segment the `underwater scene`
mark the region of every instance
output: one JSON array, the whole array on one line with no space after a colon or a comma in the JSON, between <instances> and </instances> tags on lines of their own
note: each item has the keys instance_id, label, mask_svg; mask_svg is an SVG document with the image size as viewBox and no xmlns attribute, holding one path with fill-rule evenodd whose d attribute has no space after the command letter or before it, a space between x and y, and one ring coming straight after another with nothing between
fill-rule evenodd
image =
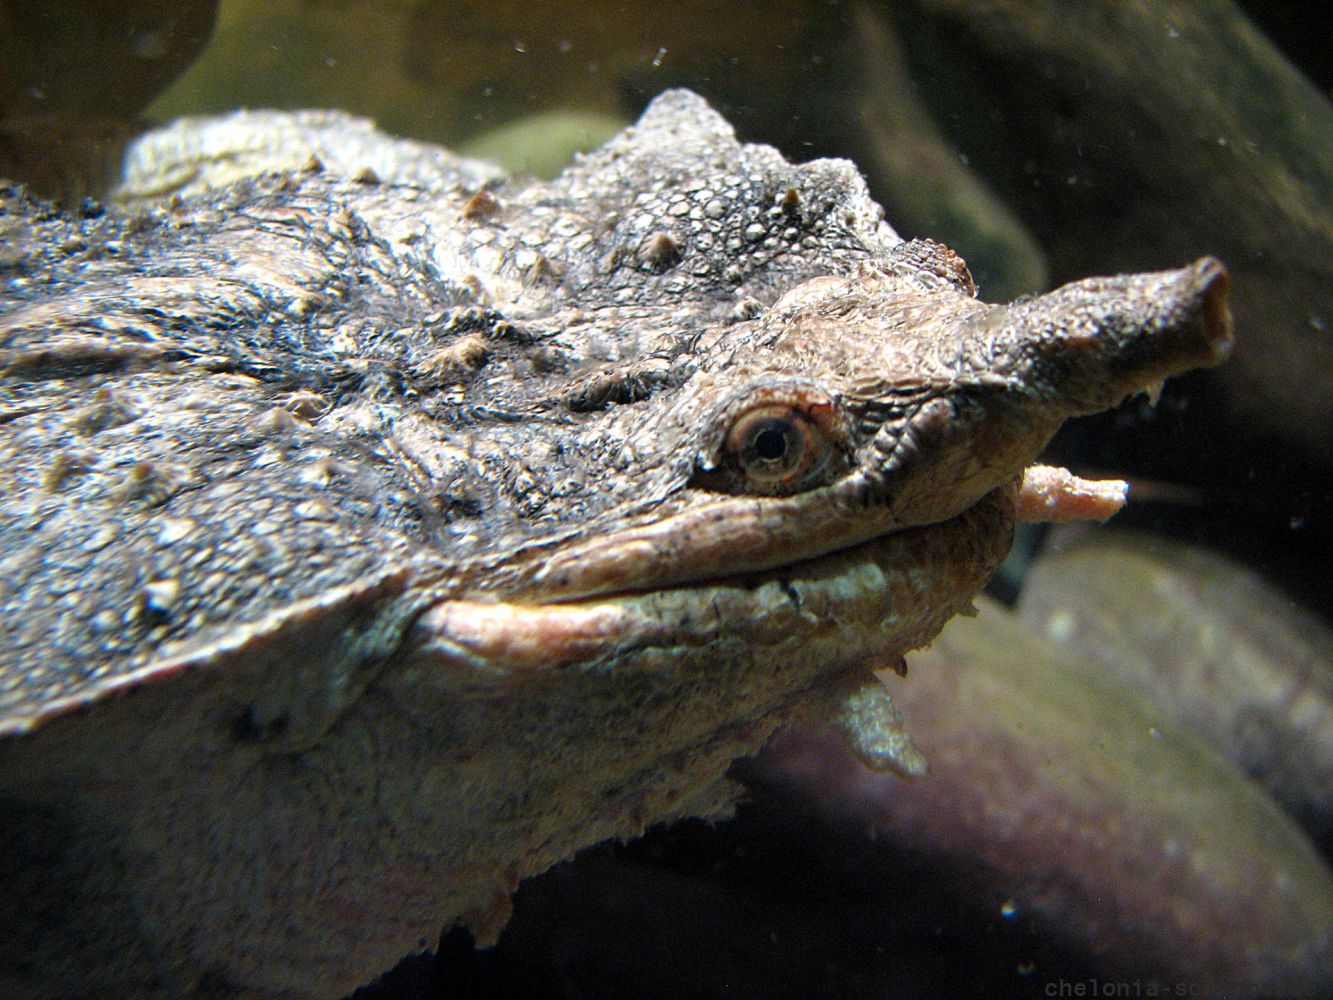
<instances>
[{"instance_id":1,"label":"underwater scene","mask_svg":"<svg viewBox=\"0 0 1333 1000\"><path fill-rule=\"evenodd\" d=\"M0 997L577 998L1333 997L1333 59L1305 4L1141 0L678 0L674 4L449 0L161 0L0 3L0 941Z\"/></svg>"}]
</instances>

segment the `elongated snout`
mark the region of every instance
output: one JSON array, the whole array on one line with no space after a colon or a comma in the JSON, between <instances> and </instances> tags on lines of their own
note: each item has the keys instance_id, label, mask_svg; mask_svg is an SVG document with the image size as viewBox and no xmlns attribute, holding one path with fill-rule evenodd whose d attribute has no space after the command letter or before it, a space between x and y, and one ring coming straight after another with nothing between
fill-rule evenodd
<instances>
[{"instance_id":1,"label":"elongated snout","mask_svg":"<svg viewBox=\"0 0 1333 1000\"><path fill-rule=\"evenodd\" d=\"M1229 279L1225 266L1215 258L1205 257L1182 269L1081 280L1028 300L1000 307L983 318L985 333L1000 348L994 361L1004 374L1060 407L1065 416L1103 410L1136 391L1153 391L1166 378L1197 367L1219 364L1231 353L1233 324L1227 302Z\"/></svg>"}]
</instances>

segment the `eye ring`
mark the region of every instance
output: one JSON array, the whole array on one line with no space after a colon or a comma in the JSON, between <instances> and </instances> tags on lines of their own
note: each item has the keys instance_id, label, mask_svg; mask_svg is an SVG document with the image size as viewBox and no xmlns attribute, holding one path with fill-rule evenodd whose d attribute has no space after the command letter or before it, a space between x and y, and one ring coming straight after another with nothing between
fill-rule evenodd
<instances>
[{"instance_id":1,"label":"eye ring","mask_svg":"<svg viewBox=\"0 0 1333 1000\"><path fill-rule=\"evenodd\" d=\"M834 397L816 386L796 383L755 385L729 399L707 423L704 440L708 443L695 457L695 470L689 485L707 491L728 494L785 497L824 486L846 472L853 461L854 445L847 415Z\"/></svg>"},{"instance_id":2,"label":"eye ring","mask_svg":"<svg viewBox=\"0 0 1333 1000\"><path fill-rule=\"evenodd\" d=\"M822 431L803 412L788 406L776 405L756 407L740 415L733 424L727 436L726 449L728 456L751 485L765 491L790 488L817 471L827 460L829 450Z\"/></svg>"},{"instance_id":3,"label":"eye ring","mask_svg":"<svg viewBox=\"0 0 1333 1000\"><path fill-rule=\"evenodd\" d=\"M693 483L699 487L721 493L787 496L808 490L829 481L836 469L846 464L846 434L840 411L832 400L808 390L804 392L770 393L764 401L756 401L732 416L712 461L696 473Z\"/></svg>"}]
</instances>

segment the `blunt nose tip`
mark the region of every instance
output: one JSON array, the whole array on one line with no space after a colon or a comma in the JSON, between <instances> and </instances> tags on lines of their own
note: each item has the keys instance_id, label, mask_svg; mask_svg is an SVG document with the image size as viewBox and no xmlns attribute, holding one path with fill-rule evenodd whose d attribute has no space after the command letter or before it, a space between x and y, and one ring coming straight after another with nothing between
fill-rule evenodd
<instances>
[{"instance_id":1,"label":"blunt nose tip","mask_svg":"<svg viewBox=\"0 0 1333 1000\"><path fill-rule=\"evenodd\" d=\"M1230 279L1225 265L1214 257L1205 257L1196 262L1193 268L1202 299L1202 321L1205 334L1213 351L1215 362L1220 362L1228 356L1233 344L1233 322L1228 303Z\"/></svg>"}]
</instances>

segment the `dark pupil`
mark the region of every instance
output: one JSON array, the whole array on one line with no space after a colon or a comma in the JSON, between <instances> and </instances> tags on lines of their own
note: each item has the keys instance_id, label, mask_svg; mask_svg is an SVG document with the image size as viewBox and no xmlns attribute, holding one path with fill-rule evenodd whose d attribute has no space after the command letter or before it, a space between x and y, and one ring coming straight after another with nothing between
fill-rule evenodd
<instances>
[{"instance_id":1,"label":"dark pupil","mask_svg":"<svg viewBox=\"0 0 1333 1000\"><path fill-rule=\"evenodd\" d=\"M762 460L772 462L783 458L787 454L789 443L789 434L787 429L781 422L773 421L760 429L754 436L752 445L754 454Z\"/></svg>"}]
</instances>

